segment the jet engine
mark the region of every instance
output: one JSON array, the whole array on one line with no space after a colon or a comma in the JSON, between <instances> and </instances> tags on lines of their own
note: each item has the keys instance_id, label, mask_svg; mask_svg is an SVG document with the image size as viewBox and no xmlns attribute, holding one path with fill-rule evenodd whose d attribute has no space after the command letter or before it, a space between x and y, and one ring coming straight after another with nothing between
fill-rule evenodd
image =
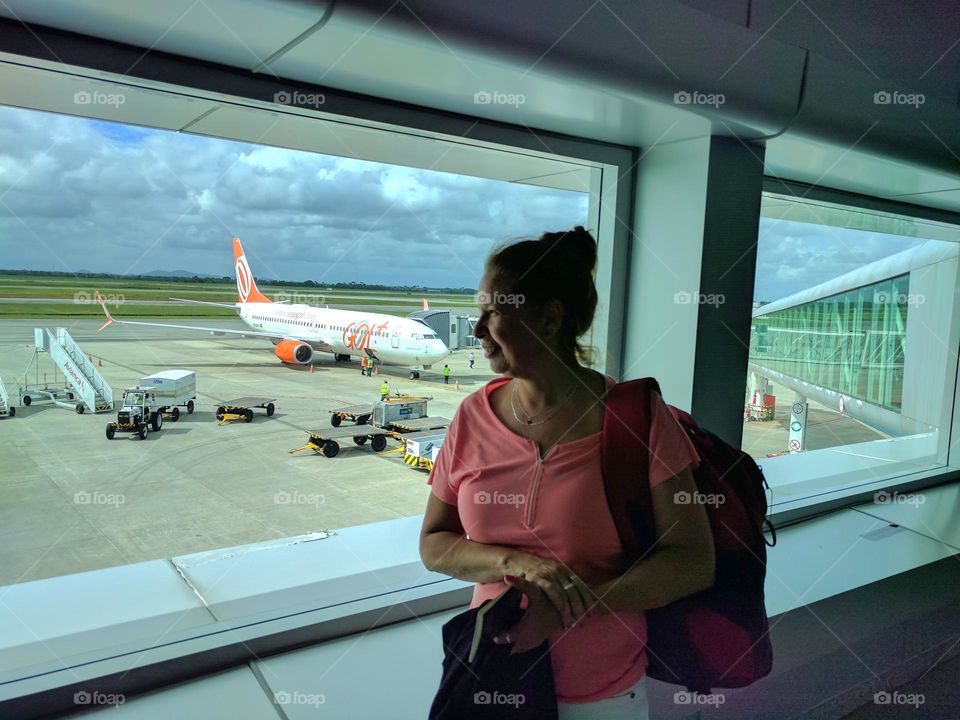
<instances>
[{"instance_id":1,"label":"jet engine","mask_svg":"<svg viewBox=\"0 0 960 720\"><path fill-rule=\"evenodd\" d=\"M313 349L309 344L296 340L284 340L277 343L274 350L276 356L282 361L286 363L305 365L311 363L313 356Z\"/></svg>"}]
</instances>

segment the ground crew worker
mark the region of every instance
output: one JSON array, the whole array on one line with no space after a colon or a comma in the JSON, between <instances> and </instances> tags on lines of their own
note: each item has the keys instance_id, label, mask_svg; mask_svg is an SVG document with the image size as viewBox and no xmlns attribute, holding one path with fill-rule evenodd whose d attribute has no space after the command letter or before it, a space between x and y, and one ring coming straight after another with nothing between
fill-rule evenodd
<instances>
[{"instance_id":1,"label":"ground crew worker","mask_svg":"<svg viewBox=\"0 0 960 720\"><path fill-rule=\"evenodd\" d=\"M449 384L450 370L449 366L445 364L443 370L443 375L445 384Z\"/></svg>"},{"instance_id":2,"label":"ground crew worker","mask_svg":"<svg viewBox=\"0 0 960 720\"><path fill-rule=\"evenodd\" d=\"M361 374L366 376L367 360L366 355L362 355L361 358Z\"/></svg>"},{"instance_id":3,"label":"ground crew worker","mask_svg":"<svg viewBox=\"0 0 960 720\"><path fill-rule=\"evenodd\" d=\"M469 365L472 370L474 367L475 360L475 356L473 352L472 351L469 355Z\"/></svg>"},{"instance_id":4,"label":"ground crew worker","mask_svg":"<svg viewBox=\"0 0 960 720\"><path fill-rule=\"evenodd\" d=\"M389 394L389 388L387 380L384 380L380 388L381 400L385 400Z\"/></svg>"}]
</instances>

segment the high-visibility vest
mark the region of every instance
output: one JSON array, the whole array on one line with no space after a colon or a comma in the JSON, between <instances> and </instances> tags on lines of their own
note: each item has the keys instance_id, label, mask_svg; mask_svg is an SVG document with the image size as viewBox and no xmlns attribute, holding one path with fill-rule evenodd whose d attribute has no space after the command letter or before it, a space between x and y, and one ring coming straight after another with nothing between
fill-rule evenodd
<instances>
[{"instance_id":1,"label":"high-visibility vest","mask_svg":"<svg viewBox=\"0 0 960 720\"><path fill-rule=\"evenodd\" d=\"M448 366L445 366L444 370L443 368L443 374L445 377L449 377L450 373L450 369Z\"/></svg>"},{"instance_id":2,"label":"high-visibility vest","mask_svg":"<svg viewBox=\"0 0 960 720\"><path fill-rule=\"evenodd\" d=\"M387 383L386 382L382 384L380 389L381 395L385 395L389 394L389 388Z\"/></svg>"}]
</instances>

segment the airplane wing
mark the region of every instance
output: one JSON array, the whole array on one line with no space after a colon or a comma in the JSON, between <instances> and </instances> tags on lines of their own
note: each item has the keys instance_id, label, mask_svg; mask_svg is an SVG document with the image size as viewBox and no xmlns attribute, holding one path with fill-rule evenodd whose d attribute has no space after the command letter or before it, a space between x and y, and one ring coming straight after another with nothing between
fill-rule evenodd
<instances>
[{"instance_id":1,"label":"airplane wing","mask_svg":"<svg viewBox=\"0 0 960 720\"><path fill-rule=\"evenodd\" d=\"M106 315L106 322L98 328L98 333L113 323L174 328L176 329L202 331L237 335L242 336L264 337L273 340L283 340L283 336L271 333L264 333L251 330L239 330L196 326L140 321L118 320L112 317L101 295L96 291L96 297Z\"/></svg>"},{"instance_id":2,"label":"airplane wing","mask_svg":"<svg viewBox=\"0 0 960 720\"><path fill-rule=\"evenodd\" d=\"M224 303L208 301L203 301L191 299L175 298L171 297L170 300L187 303L203 305L215 306L233 309L237 309L238 303Z\"/></svg>"}]
</instances>

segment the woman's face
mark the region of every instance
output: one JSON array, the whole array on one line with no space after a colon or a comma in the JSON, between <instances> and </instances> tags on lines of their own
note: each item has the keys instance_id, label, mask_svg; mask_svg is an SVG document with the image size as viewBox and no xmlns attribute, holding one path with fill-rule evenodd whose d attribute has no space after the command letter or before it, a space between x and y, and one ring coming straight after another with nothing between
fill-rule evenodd
<instances>
[{"instance_id":1,"label":"woman's face","mask_svg":"<svg viewBox=\"0 0 960 720\"><path fill-rule=\"evenodd\" d=\"M480 315L473 334L481 341L484 354L493 372L513 377L524 376L527 369L535 365L544 348L543 339L539 337L539 324L525 306L523 297L513 293L496 282L488 273L481 280L477 298Z\"/></svg>"}]
</instances>

